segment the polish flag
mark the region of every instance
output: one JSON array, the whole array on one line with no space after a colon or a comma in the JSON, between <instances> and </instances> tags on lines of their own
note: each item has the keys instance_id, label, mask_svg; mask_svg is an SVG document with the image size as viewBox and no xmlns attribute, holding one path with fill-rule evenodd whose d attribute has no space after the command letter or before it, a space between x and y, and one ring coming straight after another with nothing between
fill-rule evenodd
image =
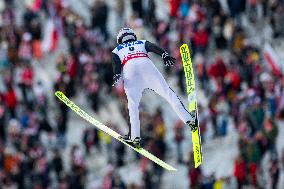
<instances>
[{"instance_id":1,"label":"polish flag","mask_svg":"<svg viewBox=\"0 0 284 189\"><path fill-rule=\"evenodd\" d=\"M52 19L49 19L46 23L44 33L42 45L42 48L43 52L53 52L57 49L58 45L59 38L59 34L54 22Z\"/></svg>"},{"instance_id":2,"label":"polish flag","mask_svg":"<svg viewBox=\"0 0 284 189\"><path fill-rule=\"evenodd\" d=\"M279 57L277 55L275 51L271 46L270 44L266 43L264 46L263 54L264 58L270 67L272 71L275 75L281 75L283 68L283 67L279 61Z\"/></svg>"}]
</instances>

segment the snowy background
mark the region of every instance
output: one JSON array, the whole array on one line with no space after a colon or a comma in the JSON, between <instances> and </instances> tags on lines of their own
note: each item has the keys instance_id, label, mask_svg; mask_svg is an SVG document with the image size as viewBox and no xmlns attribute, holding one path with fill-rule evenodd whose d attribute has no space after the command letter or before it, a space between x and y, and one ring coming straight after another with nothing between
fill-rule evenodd
<instances>
[{"instance_id":1,"label":"snowy background","mask_svg":"<svg viewBox=\"0 0 284 189\"><path fill-rule=\"evenodd\" d=\"M214 174L217 179L233 176L235 158L239 155L238 146L238 140L239 136L238 132L234 126L232 118L229 117L228 132L226 136L222 137L213 138L213 130L209 122L202 147L204 159L201 167L203 174L207 176ZM175 148L173 126L178 118L169 105L162 99L152 92L146 92L143 96L141 103L147 112L154 113L157 107L161 107L166 128L166 142L168 145L168 149L165 161L178 169L178 172L169 172L165 171L162 176L161 189L184 189L189 188L188 169L186 165L177 163L177 157ZM66 53L69 49L67 40L63 35L59 39L59 45L56 51L45 56L39 63L34 61L32 65L34 69L35 81L42 81L44 84L44 90L49 100L49 111L51 125L56 125L57 104L53 95L53 86L57 78L57 72L55 62L57 57L62 53ZM100 121L104 123L114 122L122 131L127 132L127 124L121 113L117 99L112 96L102 96L105 102L97 113L94 113L90 106L84 91L78 91L76 95L72 100ZM108 163L108 157L112 155L108 150L104 144L100 153L97 149L91 149L91 154L85 157L86 165L88 172L85 182L87 188L95 188L103 183L104 177L107 171ZM82 149L84 149L82 142L83 131L89 126L86 122L71 112L69 112L70 118L68 121L68 127L66 135L66 148L60 150L63 156L63 160L66 170L70 169L70 155L71 147L76 144ZM138 162L134 151L127 148L126 157L126 165L116 170L126 184L135 183L142 186L142 172L139 168ZM265 22L259 23L259 27L252 26L247 22L247 17L243 16L242 18L249 39L259 45L263 44L263 41L271 35L271 27L265 25ZM94 4L93 0L66 0L65 2L72 10L82 17L85 23L91 24L91 16L90 7ZM108 31L114 40L118 29L115 8L115 1L106 1L109 8L109 13L107 25ZM269 165L270 154L268 152L261 163L264 174L263 181L263 188L270 188ZM156 0L157 16L159 18L168 20L168 2L165 0ZM190 130L185 129L185 139L182 145L184 159L189 159L188 155L191 151L192 146L191 141ZM271 43L279 57L279 59L283 64L284 56L282 52L284 47L283 38L279 39L271 39ZM276 144L277 151L281 153L284 147L284 133L283 122L279 121L278 126L279 131ZM15 0L15 5L16 23L21 24L25 6L24 1ZM202 90L198 90L198 103L203 104L208 104L207 94ZM166 79L176 92L178 91L177 78L170 75ZM125 7L126 19L130 19L132 12L129 0L125 0ZM284 188L284 179L283 168L281 167L279 184L278 189ZM154 56L153 59L159 69L164 73L162 60ZM151 41L155 39L146 27L144 33L144 38ZM229 12L226 1L220 0L220 2L226 12ZM41 136L43 142L47 142L48 135L44 133ZM186 104L186 96L179 94L183 102ZM21 92L16 87L16 93L21 99ZM171 31L170 36L175 37L176 33Z\"/></svg>"}]
</instances>

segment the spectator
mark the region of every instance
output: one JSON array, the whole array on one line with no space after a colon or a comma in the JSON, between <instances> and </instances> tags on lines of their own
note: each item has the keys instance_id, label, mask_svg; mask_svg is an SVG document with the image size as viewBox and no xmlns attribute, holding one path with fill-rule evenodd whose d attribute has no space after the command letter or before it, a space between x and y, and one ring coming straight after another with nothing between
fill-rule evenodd
<instances>
[{"instance_id":1,"label":"spectator","mask_svg":"<svg viewBox=\"0 0 284 189\"><path fill-rule=\"evenodd\" d=\"M115 174L112 180L112 188L115 188L126 189L126 186L123 181L122 181L120 176L116 174Z\"/></svg>"},{"instance_id":2,"label":"spectator","mask_svg":"<svg viewBox=\"0 0 284 189\"><path fill-rule=\"evenodd\" d=\"M144 6L144 11L145 17L144 15L145 24L151 27L152 28L153 28L157 21L156 14L156 4L154 0L149 0L146 4L145 8Z\"/></svg>"},{"instance_id":3,"label":"spectator","mask_svg":"<svg viewBox=\"0 0 284 189\"><path fill-rule=\"evenodd\" d=\"M276 144L275 146L276 140L276 138L278 134L278 128L275 122L271 119L267 118L264 122L264 134L267 140L268 144L267 143L268 147L268 148L272 153L276 153L276 148L275 150Z\"/></svg>"},{"instance_id":4,"label":"spectator","mask_svg":"<svg viewBox=\"0 0 284 189\"><path fill-rule=\"evenodd\" d=\"M103 180L103 189L111 189L112 187L112 179L114 171L114 168L110 165L106 167L106 172L105 176Z\"/></svg>"},{"instance_id":5,"label":"spectator","mask_svg":"<svg viewBox=\"0 0 284 189\"><path fill-rule=\"evenodd\" d=\"M108 33L106 25L108 16L108 7L105 1L99 0L97 0L93 7L92 8L92 28L96 28L100 30L100 31L103 35L106 41L107 39L108 41Z\"/></svg>"},{"instance_id":6,"label":"spectator","mask_svg":"<svg viewBox=\"0 0 284 189\"><path fill-rule=\"evenodd\" d=\"M218 133L219 136L226 136L227 132L227 129L229 121L228 119L229 107L225 100L225 98L221 96L218 101L219 101L217 105L216 106L218 116L217 117Z\"/></svg>"},{"instance_id":7,"label":"spectator","mask_svg":"<svg viewBox=\"0 0 284 189\"><path fill-rule=\"evenodd\" d=\"M96 146L99 150L100 148L100 143L98 134L98 130L95 128L93 129L87 129L84 131L83 138L83 142L85 146L86 152L88 154L89 154L92 146Z\"/></svg>"},{"instance_id":8,"label":"spectator","mask_svg":"<svg viewBox=\"0 0 284 189\"><path fill-rule=\"evenodd\" d=\"M142 4L142 0L131 0L131 6L134 13L136 15L140 18L143 18L144 14L143 6Z\"/></svg>"},{"instance_id":9,"label":"spectator","mask_svg":"<svg viewBox=\"0 0 284 189\"><path fill-rule=\"evenodd\" d=\"M274 33L274 37L278 37L283 36L283 24L281 24L283 21L284 14L283 13L283 4L276 1L272 4L271 11L272 9L273 13L271 19L271 24L273 28Z\"/></svg>"},{"instance_id":10,"label":"spectator","mask_svg":"<svg viewBox=\"0 0 284 189\"><path fill-rule=\"evenodd\" d=\"M190 182L190 187L193 188L199 188L200 186L200 181L202 172L201 171L199 168L196 168L196 169L192 167L190 167L188 175Z\"/></svg>"},{"instance_id":11,"label":"spectator","mask_svg":"<svg viewBox=\"0 0 284 189\"><path fill-rule=\"evenodd\" d=\"M216 47L218 49L222 49L226 48L227 44L227 42L225 38L223 30L224 26L224 18L222 18L222 17L218 15L218 16L213 17L213 25L212 34L214 38Z\"/></svg>"},{"instance_id":12,"label":"spectator","mask_svg":"<svg viewBox=\"0 0 284 189\"><path fill-rule=\"evenodd\" d=\"M276 160L272 160L271 163L269 171L270 172L271 186L272 189L277 189L277 185L279 180L279 166L277 158Z\"/></svg>"},{"instance_id":13,"label":"spectator","mask_svg":"<svg viewBox=\"0 0 284 189\"><path fill-rule=\"evenodd\" d=\"M5 123L6 125L5 118L5 111L6 113L4 103L2 101L0 96L0 141L5 142L6 140L6 134Z\"/></svg>"},{"instance_id":14,"label":"spectator","mask_svg":"<svg viewBox=\"0 0 284 189\"><path fill-rule=\"evenodd\" d=\"M224 179L222 178L217 180L216 180L213 187L215 189L222 189L224 186Z\"/></svg>"},{"instance_id":15,"label":"spectator","mask_svg":"<svg viewBox=\"0 0 284 189\"><path fill-rule=\"evenodd\" d=\"M240 156L236 158L235 162L234 171L234 175L236 178L238 186L238 189L242 189L246 181L246 165L244 159Z\"/></svg>"},{"instance_id":16,"label":"spectator","mask_svg":"<svg viewBox=\"0 0 284 189\"><path fill-rule=\"evenodd\" d=\"M143 178L144 188L146 188L153 189L154 185L153 181L154 177L153 179L153 173L150 169L146 169L143 173Z\"/></svg>"},{"instance_id":17,"label":"spectator","mask_svg":"<svg viewBox=\"0 0 284 189\"><path fill-rule=\"evenodd\" d=\"M60 177L63 171L63 163L60 153L58 149L55 149L53 153L54 153L53 156L52 162L53 168L56 174L57 174L57 178L61 178Z\"/></svg>"},{"instance_id":18,"label":"spectator","mask_svg":"<svg viewBox=\"0 0 284 189\"><path fill-rule=\"evenodd\" d=\"M200 53L204 54L206 51L208 43L209 37L208 30L207 32L205 23L201 23L197 26L197 30L193 35L193 39L192 39L194 47L194 53Z\"/></svg>"},{"instance_id":19,"label":"spectator","mask_svg":"<svg viewBox=\"0 0 284 189\"><path fill-rule=\"evenodd\" d=\"M32 108L32 100L33 102L32 95L32 89L34 76L33 69L29 63L27 63L23 65L23 69L21 71L21 81L20 86L24 103L28 105L29 108Z\"/></svg>"},{"instance_id":20,"label":"spectator","mask_svg":"<svg viewBox=\"0 0 284 189\"><path fill-rule=\"evenodd\" d=\"M19 52L18 57L21 59L25 60L30 61L32 57L32 45L31 41L32 37L31 34L26 32L26 33L23 34L21 42L19 48Z\"/></svg>"},{"instance_id":21,"label":"spectator","mask_svg":"<svg viewBox=\"0 0 284 189\"><path fill-rule=\"evenodd\" d=\"M16 114L17 98L14 90L11 84L8 84L7 91L7 93L5 95L5 103L8 110L11 118L15 118Z\"/></svg>"},{"instance_id":22,"label":"spectator","mask_svg":"<svg viewBox=\"0 0 284 189\"><path fill-rule=\"evenodd\" d=\"M169 15L172 20L173 18L177 17L178 13L178 9L180 6L181 1L179 0L170 0L169 3Z\"/></svg>"},{"instance_id":23,"label":"spectator","mask_svg":"<svg viewBox=\"0 0 284 189\"><path fill-rule=\"evenodd\" d=\"M116 22L117 22L116 30L119 31L121 27L125 25L125 5L124 0L117 0L116 3L116 8L115 6L116 10L117 18Z\"/></svg>"},{"instance_id":24,"label":"spectator","mask_svg":"<svg viewBox=\"0 0 284 189\"><path fill-rule=\"evenodd\" d=\"M203 182L201 188L208 189L212 189L216 180L215 177L215 175L211 174L213 175L211 175L207 177L205 176L202 182Z\"/></svg>"},{"instance_id":25,"label":"spectator","mask_svg":"<svg viewBox=\"0 0 284 189\"><path fill-rule=\"evenodd\" d=\"M241 0L240 2L236 0L227 0L228 6L229 6L230 14L233 18L237 16L245 10L245 4L246 4L244 0Z\"/></svg>"},{"instance_id":26,"label":"spectator","mask_svg":"<svg viewBox=\"0 0 284 189\"><path fill-rule=\"evenodd\" d=\"M177 147L177 151L178 163L183 163L183 155L181 145L184 138L184 124L180 121L179 121L175 124L174 128L175 136L174 134L174 139L176 143Z\"/></svg>"}]
</instances>

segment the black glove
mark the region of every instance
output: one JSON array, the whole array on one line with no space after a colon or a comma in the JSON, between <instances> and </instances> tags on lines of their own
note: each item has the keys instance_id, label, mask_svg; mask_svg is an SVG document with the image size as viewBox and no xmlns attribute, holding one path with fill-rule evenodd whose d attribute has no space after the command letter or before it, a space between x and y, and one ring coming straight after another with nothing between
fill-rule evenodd
<instances>
[{"instance_id":1,"label":"black glove","mask_svg":"<svg viewBox=\"0 0 284 189\"><path fill-rule=\"evenodd\" d=\"M113 77L114 82L112 86L114 86L119 80L121 76L121 74L115 74Z\"/></svg>"},{"instance_id":2,"label":"black glove","mask_svg":"<svg viewBox=\"0 0 284 189\"><path fill-rule=\"evenodd\" d=\"M162 55L162 59L164 60L164 64L167 66L171 66L174 65L176 59L171 56L166 52L165 51Z\"/></svg>"}]
</instances>

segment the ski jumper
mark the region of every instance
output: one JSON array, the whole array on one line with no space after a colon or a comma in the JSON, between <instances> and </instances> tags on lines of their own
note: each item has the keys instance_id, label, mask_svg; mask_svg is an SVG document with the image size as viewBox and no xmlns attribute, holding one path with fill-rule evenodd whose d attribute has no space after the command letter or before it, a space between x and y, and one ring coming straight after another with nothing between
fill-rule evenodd
<instances>
[{"instance_id":1,"label":"ski jumper","mask_svg":"<svg viewBox=\"0 0 284 189\"><path fill-rule=\"evenodd\" d=\"M140 137L140 128L139 111L138 107L142 94L145 89L151 89L164 98L168 101L181 120L185 123L192 120L191 116L180 100L176 94L169 86L162 75L154 65L148 56L148 52L153 52L161 56L164 51L159 47L154 44L149 42L145 40L138 40L125 43L118 45L112 52L113 60L113 64L114 74L118 74L122 73L122 78L124 82L124 87L128 102L128 107L130 119L130 135L132 140L136 137Z\"/></svg>"}]
</instances>

